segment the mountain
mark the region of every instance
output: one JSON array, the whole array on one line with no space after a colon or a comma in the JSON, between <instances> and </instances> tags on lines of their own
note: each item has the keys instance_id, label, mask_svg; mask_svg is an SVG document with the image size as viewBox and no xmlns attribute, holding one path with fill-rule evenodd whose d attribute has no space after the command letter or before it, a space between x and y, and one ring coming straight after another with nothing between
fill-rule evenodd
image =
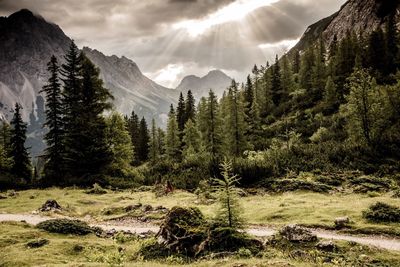
<instances>
[{"instance_id":1,"label":"mountain","mask_svg":"<svg viewBox=\"0 0 400 267\"><path fill-rule=\"evenodd\" d=\"M221 97L224 91L231 83L232 79L223 72L219 70L211 70L206 76L200 77L194 75L190 75L183 78L183 79L176 89L177 91L186 92L189 90L191 90L194 96L198 101L202 96L207 96L210 89L214 91L218 97Z\"/></svg>"},{"instance_id":2,"label":"mountain","mask_svg":"<svg viewBox=\"0 0 400 267\"><path fill-rule=\"evenodd\" d=\"M292 51L297 50L301 51L311 45L321 36L329 46L336 36L338 40L342 40L348 32L353 32L359 35L366 36L379 27L383 27L389 15L394 14L397 22L400 22L400 0L349 0L343 5L339 11L332 15L319 21L308 27L298 43L294 47Z\"/></svg>"},{"instance_id":3,"label":"mountain","mask_svg":"<svg viewBox=\"0 0 400 267\"><path fill-rule=\"evenodd\" d=\"M31 154L35 156L39 155L45 146L42 140L44 130L41 126L44 120L44 104L43 97L39 92L48 79L47 64L51 55L55 55L60 63L64 62L64 56L68 49L71 39L65 35L61 28L26 9L23 9L7 17L0 17L0 120L11 120L15 103L19 102L22 106L22 113L24 121L29 121L27 145L31 147ZM140 116L144 116L149 119L155 116L160 124L165 123L170 104L176 102L178 95L177 91L169 89L157 84L142 74L138 66L131 60L125 57L107 56L98 51L85 47L83 51L100 69L101 76L115 98L114 103L116 109L121 112L127 114L134 110Z\"/></svg>"},{"instance_id":4,"label":"mountain","mask_svg":"<svg viewBox=\"0 0 400 267\"><path fill-rule=\"evenodd\" d=\"M125 114L129 114L133 110L141 116L145 116L148 120L155 116L160 123L165 123L165 119L171 103L175 103L179 95L177 91L162 86L143 75L136 63L126 57L108 56L94 49L84 47L83 52L96 66L100 68L100 75L105 83L105 87L110 89L115 99L114 104L117 110Z\"/></svg>"}]
</instances>

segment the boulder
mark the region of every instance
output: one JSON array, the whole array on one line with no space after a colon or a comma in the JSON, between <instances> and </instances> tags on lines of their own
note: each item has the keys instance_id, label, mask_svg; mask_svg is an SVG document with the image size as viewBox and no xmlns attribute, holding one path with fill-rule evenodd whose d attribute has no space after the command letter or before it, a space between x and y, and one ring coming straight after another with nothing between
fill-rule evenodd
<instances>
[{"instance_id":1,"label":"boulder","mask_svg":"<svg viewBox=\"0 0 400 267\"><path fill-rule=\"evenodd\" d=\"M336 230L337 229L342 229L348 227L350 223L350 218L348 217L338 217L340 218L336 218L334 222Z\"/></svg>"},{"instance_id":2,"label":"boulder","mask_svg":"<svg viewBox=\"0 0 400 267\"><path fill-rule=\"evenodd\" d=\"M320 250L328 252L334 252L338 250L338 248L336 244L331 241L320 241L316 246L317 249Z\"/></svg>"},{"instance_id":3,"label":"boulder","mask_svg":"<svg viewBox=\"0 0 400 267\"><path fill-rule=\"evenodd\" d=\"M60 205L58 204L56 200L50 199L45 202L39 210L39 211L43 212L50 211L58 211L62 209Z\"/></svg>"},{"instance_id":4,"label":"boulder","mask_svg":"<svg viewBox=\"0 0 400 267\"><path fill-rule=\"evenodd\" d=\"M38 248L43 246L49 243L49 240L40 238L40 239L30 241L25 245L29 248Z\"/></svg>"},{"instance_id":5,"label":"boulder","mask_svg":"<svg viewBox=\"0 0 400 267\"><path fill-rule=\"evenodd\" d=\"M298 225L290 225L283 227L279 232L282 237L283 238L291 242L303 243L308 242L313 242L317 241L317 237L309 230L305 228Z\"/></svg>"}]
</instances>

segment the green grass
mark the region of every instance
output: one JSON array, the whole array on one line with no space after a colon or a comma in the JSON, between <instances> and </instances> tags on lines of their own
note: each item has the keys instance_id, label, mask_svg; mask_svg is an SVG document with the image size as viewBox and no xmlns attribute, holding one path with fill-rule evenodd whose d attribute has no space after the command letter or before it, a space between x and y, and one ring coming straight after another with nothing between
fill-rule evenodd
<instances>
[{"instance_id":1,"label":"green grass","mask_svg":"<svg viewBox=\"0 0 400 267\"><path fill-rule=\"evenodd\" d=\"M290 193L267 195L259 195L244 197L240 200L245 218L249 224L268 225L279 227L283 225L296 223L300 224L327 227L332 227L336 217L349 216L353 222L352 231L359 232L364 232L388 233L400 235L400 224L381 224L368 222L362 216L362 211L366 210L369 206L379 201L400 207L400 199L391 198L389 193L372 197L367 194L323 194L307 192L290 192ZM122 208L136 203L149 204L155 206L161 205L170 208L177 205L182 206L198 206L208 219L213 218L216 208L216 204L208 205L202 205L196 204L197 196L188 192L177 191L173 194L158 198L151 192L110 191L103 195L84 194L84 190L76 189L61 189L54 188L43 190L32 190L20 191L16 197L0 200L0 213L30 213L36 210L48 199L56 199L65 210L61 214L78 217L90 215L93 219L101 221L125 214ZM116 209L116 213L104 215L105 209Z\"/></svg>"},{"instance_id":2,"label":"green grass","mask_svg":"<svg viewBox=\"0 0 400 267\"><path fill-rule=\"evenodd\" d=\"M85 236L79 236L55 234L48 233L23 223L2 222L0 226L0 266L8 267L23 266L139 266L143 267L160 266L181 266L185 263L185 259L172 257L156 261L143 261L138 253L140 247L143 241L139 240L133 240L122 244L112 239L99 238L92 234ZM334 262L338 263L323 266L344 266L344 260L350 260L359 263L353 266L366 266L362 262L379 262L385 264L380 266L399 266L400 260L400 253L386 251L343 242L338 242L341 252L332 254L319 253L313 249L305 254L292 253L299 250L287 251L269 247L259 256L245 259L234 256L210 260L205 259L186 264L190 266L204 267L209 266L224 266L228 267L239 266L298 266L302 267L309 266L320 266L325 257L335 257ZM29 248L25 245L30 241L41 238L48 239L49 243L39 248Z\"/></svg>"}]
</instances>

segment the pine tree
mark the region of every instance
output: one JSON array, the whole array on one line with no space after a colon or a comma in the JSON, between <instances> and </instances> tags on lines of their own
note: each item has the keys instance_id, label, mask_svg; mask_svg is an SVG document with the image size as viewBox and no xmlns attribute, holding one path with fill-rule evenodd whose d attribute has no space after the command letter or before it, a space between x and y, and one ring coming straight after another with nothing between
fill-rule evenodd
<instances>
[{"instance_id":1,"label":"pine tree","mask_svg":"<svg viewBox=\"0 0 400 267\"><path fill-rule=\"evenodd\" d=\"M131 114L131 115L127 121L128 129L128 131L130 135L133 148L133 152L134 151L139 147L139 119L137 115L133 110ZM137 153L134 153L134 158L132 163L135 165L139 164L139 159Z\"/></svg>"},{"instance_id":2,"label":"pine tree","mask_svg":"<svg viewBox=\"0 0 400 267\"><path fill-rule=\"evenodd\" d=\"M30 182L32 176L32 172L31 165L29 157L27 150L25 146L26 138L26 133L27 125L23 122L20 110L21 110L20 104L16 103L14 113L13 119L11 121L11 126L10 149L10 153L12 160L12 166L11 173L19 178L23 178L26 182Z\"/></svg>"},{"instance_id":3,"label":"pine tree","mask_svg":"<svg viewBox=\"0 0 400 267\"><path fill-rule=\"evenodd\" d=\"M187 95L185 105L185 123L189 120L195 121L196 114L195 101L194 97L190 89L187 93Z\"/></svg>"},{"instance_id":4,"label":"pine tree","mask_svg":"<svg viewBox=\"0 0 400 267\"><path fill-rule=\"evenodd\" d=\"M77 177L99 174L111 164L112 160L112 154L107 143L106 131L107 127L105 119L103 115L105 111L111 109L112 106L110 102L112 96L109 91L103 86L103 82L100 78L100 73L98 68L85 56L81 54L82 60L82 82L81 97L78 102L79 104L79 117L75 118L78 131L77 134L72 136L71 150L73 157L71 163L73 174ZM85 183L87 181L81 181Z\"/></svg>"},{"instance_id":5,"label":"pine tree","mask_svg":"<svg viewBox=\"0 0 400 267\"><path fill-rule=\"evenodd\" d=\"M107 141L107 145L110 149L112 156L112 160L109 168L111 175L120 175L125 176L130 168L130 164L133 159L133 149L129 132L128 131L126 122L120 113L114 111L111 115L106 118L106 124L107 126L106 131Z\"/></svg>"},{"instance_id":6,"label":"pine tree","mask_svg":"<svg viewBox=\"0 0 400 267\"><path fill-rule=\"evenodd\" d=\"M178 128L181 134L183 132L185 123L186 123L185 106L185 100L183 96L182 92L181 92L179 97L178 104L176 111L176 117L178 125ZM182 141L182 136L180 133L180 138Z\"/></svg>"},{"instance_id":7,"label":"pine tree","mask_svg":"<svg viewBox=\"0 0 400 267\"><path fill-rule=\"evenodd\" d=\"M246 127L245 124L245 117L243 104L240 98L240 95L238 91L238 85L233 79L232 84L228 90L227 101L227 107L226 120L224 120L224 131L227 133L224 139L226 148L225 149L226 153L230 156L237 157L241 156L242 152L247 148L247 144L245 136Z\"/></svg>"},{"instance_id":8,"label":"pine tree","mask_svg":"<svg viewBox=\"0 0 400 267\"><path fill-rule=\"evenodd\" d=\"M144 117L142 117L142 118L139 125L138 146L136 150L137 152L138 159L141 163L147 161L149 158L149 145L150 137L148 129L147 123Z\"/></svg>"},{"instance_id":9,"label":"pine tree","mask_svg":"<svg viewBox=\"0 0 400 267\"><path fill-rule=\"evenodd\" d=\"M74 175L73 173L75 166L73 166L76 159L75 156L80 153L82 147L76 142L79 138L81 129L80 130L79 120L81 119L82 107L82 59L79 50L72 40L68 51L64 58L66 63L61 66L60 72L62 76L62 80L64 84L63 89L63 100L62 104L63 110L63 123L65 131L65 136L64 140L65 144L65 161L67 170L65 171L70 175Z\"/></svg>"},{"instance_id":10,"label":"pine tree","mask_svg":"<svg viewBox=\"0 0 400 267\"><path fill-rule=\"evenodd\" d=\"M46 152L46 161L44 169L47 184L56 185L61 185L63 182L63 176L66 170L64 156L65 149L64 144L64 131L63 112L61 86L59 78L59 66L56 57L53 55L48 65L48 72L51 74L47 84L43 88L41 92L46 93L46 121L44 125L49 129L44 138L47 144Z\"/></svg>"},{"instance_id":11,"label":"pine tree","mask_svg":"<svg viewBox=\"0 0 400 267\"><path fill-rule=\"evenodd\" d=\"M275 63L272 67L272 78L271 82L272 90L272 101L275 106L279 106L281 102L282 85L281 84L281 70L279 62L278 55L276 55Z\"/></svg>"},{"instance_id":12,"label":"pine tree","mask_svg":"<svg viewBox=\"0 0 400 267\"><path fill-rule=\"evenodd\" d=\"M314 65L312 69L312 88L313 94L312 92L313 101L318 101L323 98L322 97L323 90L325 86L326 82L326 66L325 64L326 52L324 43L322 39L320 39L319 43L316 50L315 57L315 61Z\"/></svg>"},{"instance_id":13,"label":"pine tree","mask_svg":"<svg viewBox=\"0 0 400 267\"><path fill-rule=\"evenodd\" d=\"M0 130L0 171L4 172L9 172L12 166L12 159L10 156L10 146L11 130L9 125L7 122L3 121L0 125L1 125Z\"/></svg>"},{"instance_id":14,"label":"pine tree","mask_svg":"<svg viewBox=\"0 0 400 267\"><path fill-rule=\"evenodd\" d=\"M194 122L190 119L189 120L185 125L183 139L184 144L183 153L184 158L187 159L192 156L197 154L199 152L200 148L200 142L199 144L200 138L200 134Z\"/></svg>"},{"instance_id":15,"label":"pine tree","mask_svg":"<svg viewBox=\"0 0 400 267\"><path fill-rule=\"evenodd\" d=\"M250 116L250 112L254 97L253 87L250 75L247 76L246 84L244 88L243 97L244 95L245 107L246 115L249 116Z\"/></svg>"},{"instance_id":16,"label":"pine tree","mask_svg":"<svg viewBox=\"0 0 400 267\"><path fill-rule=\"evenodd\" d=\"M160 127L159 129L158 127L157 132L158 140L157 138L158 144L157 142L158 153L160 156L161 158L164 154L165 156L165 133Z\"/></svg>"},{"instance_id":17,"label":"pine tree","mask_svg":"<svg viewBox=\"0 0 400 267\"><path fill-rule=\"evenodd\" d=\"M298 74L300 70L301 62L301 58L300 53L297 49L294 54L293 61L293 72L294 74Z\"/></svg>"},{"instance_id":18,"label":"pine tree","mask_svg":"<svg viewBox=\"0 0 400 267\"><path fill-rule=\"evenodd\" d=\"M295 86L292 69L287 55L282 58L282 70L281 81L282 89L280 93L279 92L279 97L281 100L281 102L286 102L288 101L289 93L295 91Z\"/></svg>"},{"instance_id":19,"label":"pine tree","mask_svg":"<svg viewBox=\"0 0 400 267\"><path fill-rule=\"evenodd\" d=\"M158 129L155 122L155 120L153 117L152 121L150 133L150 137L149 148L150 159L152 162L156 162L158 159L160 155L159 154L160 151L159 146L158 133Z\"/></svg>"},{"instance_id":20,"label":"pine tree","mask_svg":"<svg viewBox=\"0 0 400 267\"><path fill-rule=\"evenodd\" d=\"M202 98L200 102L199 107L198 124L201 135L202 144L210 156L211 161L213 166L217 166L222 154L222 139L221 135L222 131L221 126L222 125L219 111L219 107L217 99L213 91L210 90L208 99Z\"/></svg>"},{"instance_id":21,"label":"pine tree","mask_svg":"<svg viewBox=\"0 0 400 267\"><path fill-rule=\"evenodd\" d=\"M176 119L175 109L174 109L173 105L171 105L170 110L168 117L167 129L166 133L165 140L166 153L169 159L174 160L178 159L180 156L180 152L181 144L179 136L179 132L178 123Z\"/></svg>"},{"instance_id":22,"label":"pine tree","mask_svg":"<svg viewBox=\"0 0 400 267\"><path fill-rule=\"evenodd\" d=\"M307 90L305 91L310 91L312 88L312 74L314 66L315 61L315 57L314 50L311 46L311 48L307 49L302 57L301 63L300 74L300 84L301 88Z\"/></svg>"},{"instance_id":23,"label":"pine tree","mask_svg":"<svg viewBox=\"0 0 400 267\"><path fill-rule=\"evenodd\" d=\"M239 203L239 196L240 190L236 186L240 179L237 175L232 175L232 162L225 160L221 165L221 169L222 179L214 178L212 181L214 185L213 188L216 193L218 199L219 205L219 209L217 215L216 220L224 226L236 229L243 227L243 220L241 214L241 209Z\"/></svg>"},{"instance_id":24,"label":"pine tree","mask_svg":"<svg viewBox=\"0 0 400 267\"><path fill-rule=\"evenodd\" d=\"M324 94L324 102L327 108L335 110L339 102L336 85L335 84L331 76L329 76L326 82Z\"/></svg>"}]
</instances>

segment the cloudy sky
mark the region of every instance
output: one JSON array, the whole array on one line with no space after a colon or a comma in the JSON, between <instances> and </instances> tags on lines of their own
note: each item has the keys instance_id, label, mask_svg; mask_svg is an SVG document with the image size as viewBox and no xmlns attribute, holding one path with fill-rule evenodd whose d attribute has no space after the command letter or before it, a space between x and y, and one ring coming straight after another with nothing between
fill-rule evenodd
<instances>
[{"instance_id":1,"label":"cloudy sky","mask_svg":"<svg viewBox=\"0 0 400 267\"><path fill-rule=\"evenodd\" d=\"M346 0L0 0L0 16L6 16L22 8L27 8L60 26L68 36L74 39L80 47L87 46L94 48L108 55L126 56L136 62L145 74L164 86L175 87L184 76L191 74L201 76L213 69L220 69L238 80L243 80L254 64L264 64L267 60L272 61L276 54L282 54L295 43L309 25L337 11Z\"/></svg>"}]
</instances>

